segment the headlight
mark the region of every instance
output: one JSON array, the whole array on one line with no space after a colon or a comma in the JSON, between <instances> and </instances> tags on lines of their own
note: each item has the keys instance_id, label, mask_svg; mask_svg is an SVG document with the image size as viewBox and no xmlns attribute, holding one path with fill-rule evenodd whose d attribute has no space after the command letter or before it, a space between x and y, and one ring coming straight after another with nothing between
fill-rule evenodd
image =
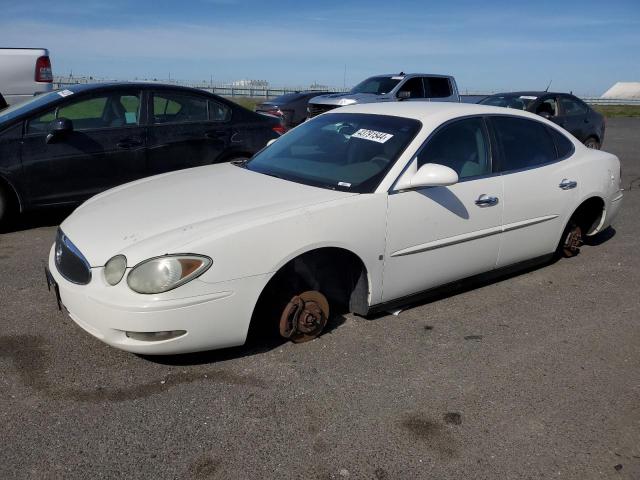
<instances>
[{"instance_id":1,"label":"headlight","mask_svg":"<svg viewBox=\"0 0 640 480\"><path fill-rule=\"evenodd\" d=\"M138 293L147 294L153 294L162 293L178 287L194 279L206 271L212 263L211 259L207 257L194 255L169 255L161 257L155 258L144 261L134 267L127 277L127 282L130 288Z\"/></svg>"},{"instance_id":2,"label":"headlight","mask_svg":"<svg viewBox=\"0 0 640 480\"><path fill-rule=\"evenodd\" d=\"M108 260L104 267L104 277L108 284L114 286L118 284L122 278L126 270L127 261L125 255L117 255Z\"/></svg>"}]
</instances>

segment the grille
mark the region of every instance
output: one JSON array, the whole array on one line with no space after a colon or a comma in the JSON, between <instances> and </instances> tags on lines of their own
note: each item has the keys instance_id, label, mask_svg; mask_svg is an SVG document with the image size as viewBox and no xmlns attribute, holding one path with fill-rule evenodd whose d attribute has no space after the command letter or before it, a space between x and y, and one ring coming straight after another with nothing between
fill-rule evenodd
<instances>
[{"instance_id":1,"label":"grille","mask_svg":"<svg viewBox=\"0 0 640 480\"><path fill-rule=\"evenodd\" d=\"M88 262L79 250L59 228L56 235L55 251L55 263L58 270L63 277L69 281L76 284L84 285L89 283L91 279L91 270Z\"/></svg>"},{"instance_id":2,"label":"grille","mask_svg":"<svg viewBox=\"0 0 640 480\"><path fill-rule=\"evenodd\" d=\"M308 114L308 119L318 115L334 109L340 106L338 105L313 104L309 103L307 108Z\"/></svg>"}]
</instances>

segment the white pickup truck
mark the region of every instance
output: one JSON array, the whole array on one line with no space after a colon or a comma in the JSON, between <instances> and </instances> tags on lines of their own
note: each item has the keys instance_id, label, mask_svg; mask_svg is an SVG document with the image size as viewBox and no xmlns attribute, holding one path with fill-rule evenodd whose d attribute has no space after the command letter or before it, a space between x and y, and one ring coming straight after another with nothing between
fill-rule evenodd
<instances>
[{"instance_id":1,"label":"white pickup truck","mask_svg":"<svg viewBox=\"0 0 640 480\"><path fill-rule=\"evenodd\" d=\"M41 48L0 48L0 108L7 106L4 104L13 105L23 102L36 95L51 91L53 86L53 80L51 64L48 50Z\"/></svg>"}]
</instances>

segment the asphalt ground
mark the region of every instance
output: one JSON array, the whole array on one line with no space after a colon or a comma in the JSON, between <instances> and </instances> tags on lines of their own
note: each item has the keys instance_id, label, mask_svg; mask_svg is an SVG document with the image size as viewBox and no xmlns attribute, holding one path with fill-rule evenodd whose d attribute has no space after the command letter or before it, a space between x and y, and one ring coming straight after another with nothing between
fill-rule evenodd
<instances>
[{"instance_id":1,"label":"asphalt ground","mask_svg":"<svg viewBox=\"0 0 640 480\"><path fill-rule=\"evenodd\" d=\"M56 309L55 300L45 287L43 268L57 223L68 212L48 212L26 217L10 232L0 236L0 478L281 479L399 479L640 478L640 192L640 119L609 119L605 148L621 157L626 198L614 227L598 237L577 256L498 281L460 290L392 315L368 319L351 316L335 320L328 333L310 343L252 346L195 355L155 359L137 356L108 347L87 334Z\"/></svg>"}]
</instances>

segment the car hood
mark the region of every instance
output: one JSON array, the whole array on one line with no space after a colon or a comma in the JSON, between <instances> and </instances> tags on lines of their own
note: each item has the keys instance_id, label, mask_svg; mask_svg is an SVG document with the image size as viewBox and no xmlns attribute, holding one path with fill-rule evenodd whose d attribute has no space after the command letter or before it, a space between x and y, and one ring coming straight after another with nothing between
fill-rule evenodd
<instances>
[{"instance_id":1,"label":"car hood","mask_svg":"<svg viewBox=\"0 0 640 480\"><path fill-rule=\"evenodd\" d=\"M90 199L73 212L61 225L61 229L83 254L92 266L102 266L110 257L121 253L126 255L130 264L165 253L186 253L181 248L208 235L220 236L230 229L246 228L256 223L262 223L290 211L351 196L356 194L319 188L288 181L258 173L230 164L221 164L178 171L144 179L109 190Z\"/></svg>"},{"instance_id":2,"label":"car hood","mask_svg":"<svg viewBox=\"0 0 640 480\"><path fill-rule=\"evenodd\" d=\"M360 93L356 94L350 93L339 93L335 94L322 95L312 98L309 103L317 104L334 105L344 106L348 105L384 101L389 98L385 95L379 95L367 93Z\"/></svg>"}]
</instances>

